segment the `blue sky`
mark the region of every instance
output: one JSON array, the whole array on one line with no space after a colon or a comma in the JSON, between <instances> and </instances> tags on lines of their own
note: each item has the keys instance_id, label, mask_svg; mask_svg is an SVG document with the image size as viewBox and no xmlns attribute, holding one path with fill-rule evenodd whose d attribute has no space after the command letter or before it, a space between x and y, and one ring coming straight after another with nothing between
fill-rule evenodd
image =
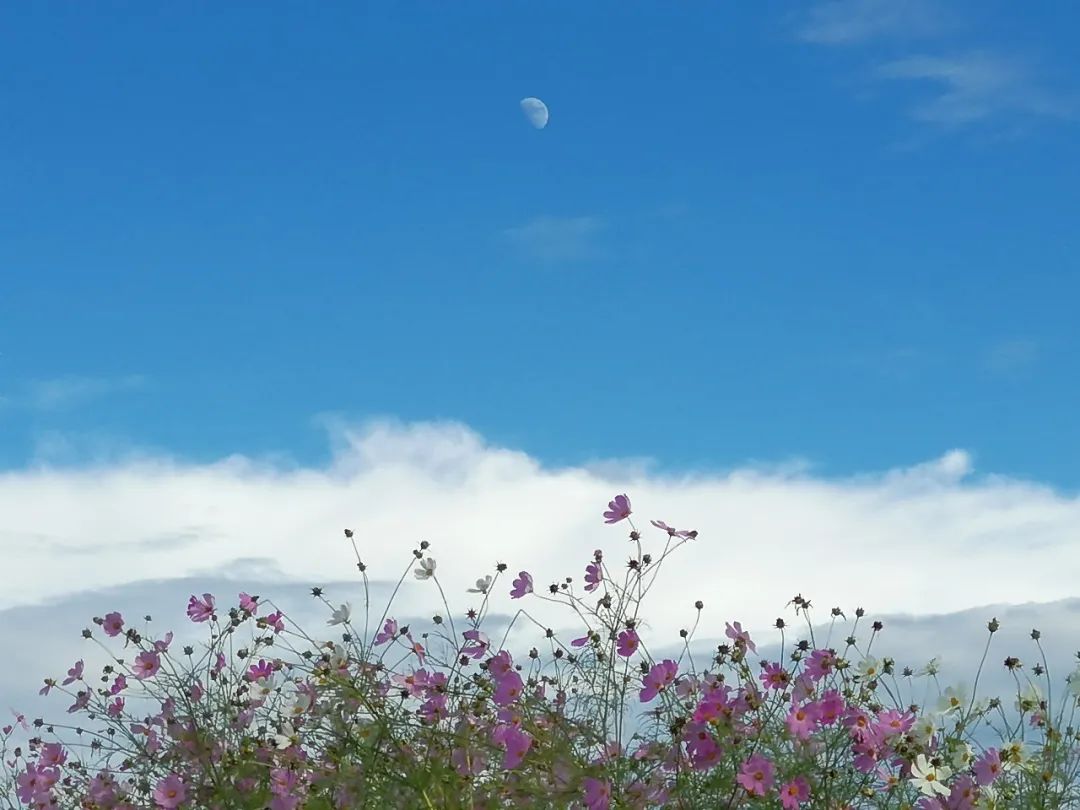
<instances>
[{"instance_id":1,"label":"blue sky","mask_svg":"<svg viewBox=\"0 0 1080 810\"><path fill-rule=\"evenodd\" d=\"M1062 5L859 1L842 3L666 4L306 4L20 4L0 12L0 466L15 469L44 458L67 463L141 446L200 462L232 454L282 454L303 465L324 462L332 452L319 419L453 420L550 464L577 464L601 457L653 457L663 470L807 459L824 476L912 465L956 447L973 453L978 468L1072 489L1080 484L1077 353L1080 59L1071 43L1080 12ZM534 131L517 108L524 96L543 97L552 111L548 128Z\"/></svg>"}]
</instances>

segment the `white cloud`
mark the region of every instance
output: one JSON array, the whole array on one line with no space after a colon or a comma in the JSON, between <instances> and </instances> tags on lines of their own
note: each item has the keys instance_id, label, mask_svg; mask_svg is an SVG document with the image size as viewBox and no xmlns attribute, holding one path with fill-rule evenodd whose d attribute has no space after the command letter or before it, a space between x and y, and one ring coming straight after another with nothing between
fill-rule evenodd
<instances>
[{"instance_id":1,"label":"white cloud","mask_svg":"<svg viewBox=\"0 0 1080 810\"><path fill-rule=\"evenodd\" d=\"M930 36L939 33L945 25L941 12L934 4L925 0L830 0L813 5L804 16L798 34L803 40L824 45L849 45L883 37L909 38Z\"/></svg>"},{"instance_id":2,"label":"white cloud","mask_svg":"<svg viewBox=\"0 0 1080 810\"><path fill-rule=\"evenodd\" d=\"M972 52L964 54L944 56L914 55L886 63L876 70L881 79L927 82L938 87L938 92L929 100L916 105L910 112L916 119L951 129L1005 117L1011 120L1034 118L1072 119L1077 109L1074 101L1043 86L1030 68L1021 61L986 52Z\"/></svg>"},{"instance_id":3,"label":"white cloud","mask_svg":"<svg viewBox=\"0 0 1080 810\"><path fill-rule=\"evenodd\" d=\"M181 625L187 594L220 587L223 601L248 588L267 596L298 594L309 585L328 585L327 598L360 604L360 588L342 528L354 528L370 576L380 583L395 580L411 564L410 549L427 539L452 607L460 613L471 603L466 591L498 561L532 572L540 587L568 575L580 580L594 548L602 548L615 569L628 554L627 525L604 526L600 514L613 494L629 493L648 550L659 553L665 536L647 524L650 517L701 532L662 572L646 609L649 631L660 645L693 620L693 600L706 602L701 638L722 637L725 621L738 619L766 644L777 616L796 621L785 604L799 591L820 606L865 607L871 617L905 614L929 620L984 604L1052 603L1073 596L1080 555L1075 528L1080 522L1080 499L1041 484L975 475L969 454L955 450L925 464L845 479L813 478L805 465L761 467L718 473L661 474L642 465L548 468L522 452L491 446L463 425L378 423L334 429L335 458L326 468L281 467L237 456L201 465L153 456L108 461L91 469L43 467L0 473L0 552L6 573L0 595L5 649L18 648L27 660L0 682L0 699L8 695L15 676L36 680L81 651L78 632L92 616L116 609L157 614L159 631ZM434 586L408 579L395 613L420 617L443 611ZM509 578L495 588L495 612L511 614L524 605L557 630L578 630L564 612L508 599ZM71 648L46 650L41 638L71 638ZM303 627L318 630L328 617L320 614ZM1047 647L1068 642L1046 634ZM943 645L942 638L929 635L926 644Z\"/></svg>"},{"instance_id":4,"label":"white cloud","mask_svg":"<svg viewBox=\"0 0 1080 810\"><path fill-rule=\"evenodd\" d=\"M147 381L140 374L111 378L68 375L56 378L33 380L24 384L19 392L10 398L14 404L18 404L31 409L53 411L80 405L92 400L118 393L136 390L143 387Z\"/></svg>"},{"instance_id":5,"label":"white cloud","mask_svg":"<svg viewBox=\"0 0 1080 810\"><path fill-rule=\"evenodd\" d=\"M546 262L563 262L592 258L600 254L596 240L603 227L602 221L593 216L565 217L538 216L522 225L506 229L503 234L508 240L531 258Z\"/></svg>"}]
</instances>

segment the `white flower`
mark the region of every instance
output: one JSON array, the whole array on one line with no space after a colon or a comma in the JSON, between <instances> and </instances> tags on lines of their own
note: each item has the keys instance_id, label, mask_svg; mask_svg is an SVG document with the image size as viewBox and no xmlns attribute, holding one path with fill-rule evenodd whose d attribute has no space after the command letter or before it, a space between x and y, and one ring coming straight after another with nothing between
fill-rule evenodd
<instances>
[{"instance_id":1,"label":"white flower","mask_svg":"<svg viewBox=\"0 0 1080 810\"><path fill-rule=\"evenodd\" d=\"M1042 699L1041 692L1034 683L1029 683L1028 688L1020 695L1018 700L1015 705L1018 711L1023 712L1037 710Z\"/></svg>"},{"instance_id":2,"label":"white flower","mask_svg":"<svg viewBox=\"0 0 1080 810\"><path fill-rule=\"evenodd\" d=\"M425 580L431 578L434 574L436 567L436 561L430 558L420 560L418 568L414 569L414 574L417 580Z\"/></svg>"},{"instance_id":3,"label":"white flower","mask_svg":"<svg viewBox=\"0 0 1080 810\"><path fill-rule=\"evenodd\" d=\"M350 603L344 603L339 608L332 610L332 617L327 622L328 625L338 625L347 623L349 621L351 614L351 607Z\"/></svg>"},{"instance_id":4,"label":"white flower","mask_svg":"<svg viewBox=\"0 0 1080 810\"><path fill-rule=\"evenodd\" d=\"M1078 700L1080 700L1080 666L1074 672L1067 676L1066 680L1069 686L1070 693Z\"/></svg>"},{"instance_id":5,"label":"white flower","mask_svg":"<svg viewBox=\"0 0 1080 810\"><path fill-rule=\"evenodd\" d=\"M279 750L284 750L297 743L298 743L298 737L295 729L291 723L286 721L282 725L281 732L275 735L273 740L275 747Z\"/></svg>"},{"instance_id":6,"label":"white flower","mask_svg":"<svg viewBox=\"0 0 1080 810\"><path fill-rule=\"evenodd\" d=\"M309 693L302 692L297 694L292 704L288 707L287 712L289 715L294 717L302 715L310 709L312 704L312 699Z\"/></svg>"},{"instance_id":7,"label":"white flower","mask_svg":"<svg viewBox=\"0 0 1080 810\"><path fill-rule=\"evenodd\" d=\"M879 677L881 673L881 663L874 657L866 656L857 666L857 670L865 679L869 680L874 679Z\"/></svg>"},{"instance_id":8,"label":"white flower","mask_svg":"<svg viewBox=\"0 0 1080 810\"><path fill-rule=\"evenodd\" d=\"M477 580L476 581L476 587L467 589L467 593L476 593L487 594L493 582L493 578L490 574Z\"/></svg>"},{"instance_id":9,"label":"white flower","mask_svg":"<svg viewBox=\"0 0 1080 810\"><path fill-rule=\"evenodd\" d=\"M968 698L965 688L956 688L949 686L944 692L939 699L938 706L938 711L942 714L948 714L961 708L967 702Z\"/></svg>"},{"instance_id":10,"label":"white flower","mask_svg":"<svg viewBox=\"0 0 1080 810\"><path fill-rule=\"evenodd\" d=\"M915 740L924 745L928 744L935 734L937 730L937 723L934 717L928 715L918 720L911 729L910 733Z\"/></svg>"},{"instance_id":11,"label":"white flower","mask_svg":"<svg viewBox=\"0 0 1080 810\"><path fill-rule=\"evenodd\" d=\"M266 677L261 677L254 681L250 691L257 701L258 700L264 699L273 693L275 687L273 675Z\"/></svg>"},{"instance_id":12,"label":"white flower","mask_svg":"<svg viewBox=\"0 0 1080 810\"><path fill-rule=\"evenodd\" d=\"M951 760L953 767L957 770L963 770L970 765L974 757L974 752L971 746L966 743L960 743L956 751L952 752Z\"/></svg>"},{"instance_id":13,"label":"white flower","mask_svg":"<svg viewBox=\"0 0 1080 810\"><path fill-rule=\"evenodd\" d=\"M924 795L932 796L936 793L948 797L951 791L943 782L952 774L951 769L943 766L935 769L928 761L924 754L919 754L911 768L912 782Z\"/></svg>"},{"instance_id":14,"label":"white flower","mask_svg":"<svg viewBox=\"0 0 1080 810\"><path fill-rule=\"evenodd\" d=\"M937 674L939 671L940 665L940 661L938 657L934 657L924 667L915 674L920 677L925 676L929 676Z\"/></svg>"}]
</instances>

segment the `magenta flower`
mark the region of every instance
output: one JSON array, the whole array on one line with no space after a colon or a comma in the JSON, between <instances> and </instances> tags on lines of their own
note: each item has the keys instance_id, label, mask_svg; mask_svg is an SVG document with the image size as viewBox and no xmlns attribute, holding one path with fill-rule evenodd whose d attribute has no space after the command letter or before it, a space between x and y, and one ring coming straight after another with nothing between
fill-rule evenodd
<instances>
[{"instance_id":1,"label":"magenta flower","mask_svg":"<svg viewBox=\"0 0 1080 810\"><path fill-rule=\"evenodd\" d=\"M219 674L226 667L226 660L224 654L218 651L216 657L214 666L212 670L213 674Z\"/></svg>"},{"instance_id":2,"label":"magenta flower","mask_svg":"<svg viewBox=\"0 0 1080 810\"><path fill-rule=\"evenodd\" d=\"M820 721L823 726L828 726L838 721L843 715L846 704L841 694L836 689L830 689L825 692L820 701L818 701L820 712Z\"/></svg>"},{"instance_id":3,"label":"magenta flower","mask_svg":"<svg viewBox=\"0 0 1080 810\"><path fill-rule=\"evenodd\" d=\"M205 593L202 600L197 599L193 594L190 598L187 609L187 614L191 621L197 623L204 622L214 617L214 598L210 593Z\"/></svg>"},{"instance_id":4,"label":"magenta flower","mask_svg":"<svg viewBox=\"0 0 1080 810\"><path fill-rule=\"evenodd\" d=\"M186 800L186 789L178 775L171 774L158 783L153 793L153 797L158 807L164 810L174 810Z\"/></svg>"},{"instance_id":5,"label":"magenta flower","mask_svg":"<svg viewBox=\"0 0 1080 810\"><path fill-rule=\"evenodd\" d=\"M68 670L68 677L61 684L65 686L82 679L84 666L84 660L78 660L73 667Z\"/></svg>"},{"instance_id":6,"label":"magenta flower","mask_svg":"<svg viewBox=\"0 0 1080 810\"><path fill-rule=\"evenodd\" d=\"M159 653L165 653L168 649L173 639L174 635L172 631L168 631L163 639L155 641L153 643L154 650Z\"/></svg>"},{"instance_id":7,"label":"magenta flower","mask_svg":"<svg viewBox=\"0 0 1080 810\"><path fill-rule=\"evenodd\" d=\"M397 621L391 618L386 621L381 632L377 634L374 640L374 645L379 646L396 638L399 632L399 627Z\"/></svg>"},{"instance_id":8,"label":"magenta flower","mask_svg":"<svg viewBox=\"0 0 1080 810\"><path fill-rule=\"evenodd\" d=\"M157 652L145 651L138 655L133 667L135 677L141 680L156 675L160 668L160 657Z\"/></svg>"},{"instance_id":9,"label":"magenta flower","mask_svg":"<svg viewBox=\"0 0 1080 810\"><path fill-rule=\"evenodd\" d=\"M623 631L618 635L617 642L617 652L620 656L629 657L636 653L640 645L640 639L635 629L628 629Z\"/></svg>"},{"instance_id":10,"label":"magenta flower","mask_svg":"<svg viewBox=\"0 0 1080 810\"><path fill-rule=\"evenodd\" d=\"M239 595L239 605L242 610L254 615L257 611L259 597L253 597L246 593L242 592Z\"/></svg>"},{"instance_id":11,"label":"magenta flower","mask_svg":"<svg viewBox=\"0 0 1080 810\"><path fill-rule=\"evenodd\" d=\"M744 763L737 778L737 782L748 792L752 795L764 796L772 788L774 779L774 767L770 760L759 754L755 754Z\"/></svg>"},{"instance_id":12,"label":"magenta flower","mask_svg":"<svg viewBox=\"0 0 1080 810\"><path fill-rule=\"evenodd\" d=\"M585 583L586 582L585 590L589 592L596 590L603 578L601 566L597 561L586 565Z\"/></svg>"},{"instance_id":13,"label":"magenta flower","mask_svg":"<svg viewBox=\"0 0 1080 810\"><path fill-rule=\"evenodd\" d=\"M611 803L611 786L609 782L587 776L583 781L584 804L587 810L609 810Z\"/></svg>"},{"instance_id":14,"label":"magenta flower","mask_svg":"<svg viewBox=\"0 0 1080 810\"><path fill-rule=\"evenodd\" d=\"M731 623L726 623L726 628L725 635L732 640L738 645L744 646L756 653L756 646L750 638L749 633L743 630L740 622L736 621L733 626Z\"/></svg>"},{"instance_id":15,"label":"magenta flower","mask_svg":"<svg viewBox=\"0 0 1080 810\"><path fill-rule=\"evenodd\" d=\"M640 699L643 703L648 702L655 698L657 694L665 689L674 682L678 671L678 664L674 660L667 659L654 665L643 679L644 688L640 691Z\"/></svg>"},{"instance_id":16,"label":"magenta flower","mask_svg":"<svg viewBox=\"0 0 1080 810\"><path fill-rule=\"evenodd\" d=\"M116 637L123 631L124 621L119 612L112 612L105 615L102 627L106 635L110 637Z\"/></svg>"},{"instance_id":17,"label":"magenta flower","mask_svg":"<svg viewBox=\"0 0 1080 810\"><path fill-rule=\"evenodd\" d=\"M810 788L804 776L798 776L780 788L781 803L783 810L797 810L801 804L807 801L810 796Z\"/></svg>"},{"instance_id":18,"label":"magenta flower","mask_svg":"<svg viewBox=\"0 0 1080 810\"><path fill-rule=\"evenodd\" d=\"M632 513L629 498L624 494L615 497L608 505L608 511L604 512L603 515L606 524L614 524L629 517Z\"/></svg>"},{"instance_id":19,"label":"magenta flower","mask_svg":"<svg viewBox=\"0 0 1080 810\"><path fill-rule=\"evenodd\" d=\"M267 679L272 677L274 673L274 669L272 665L264 659L260 659L258 664L252 665L246 674L251 681L257 681L260 679Z\"/></svg>"},{"instance_id":20,"label":"magenta flower","mask_svg":"<svg viewBox=\"0 0 1080 810\"><path fill-rule=\"evenodd\" d=\"M463 776L476 776L483 772L486 763L482 755L478 752L474 752L468 749L458 747L453 750L451 754L451 763L457 772Z\"/></svg>"},{"instance_id":21,"label":"magenta flower","mask_svg":"<svg viewBox=\"0 0 1080 810\"><path fill-rule=\"evenodd\" d=\"M583 636L578 638L571 641L571 646L576 647L581 647L588 643L592 637L591 632Z\"/></svg>"},{"instance_id":22,"label":"magenta flower","mask_svg":"<svg viewBox=\"0 0 1080 810\"><path fill-rule=\"evenodd\" d=\"M513 580L513 588L510 593L511 598L517 599L533 592L533 578L527 571L520 571L517 579Z\"/></svg>"}]
</instances>

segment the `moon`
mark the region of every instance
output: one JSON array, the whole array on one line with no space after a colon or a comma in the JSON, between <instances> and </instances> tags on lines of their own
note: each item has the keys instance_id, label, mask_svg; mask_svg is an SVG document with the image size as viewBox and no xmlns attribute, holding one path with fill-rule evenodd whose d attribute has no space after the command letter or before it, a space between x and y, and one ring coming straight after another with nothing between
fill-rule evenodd
<instances>
[{"instance_id":1,"label":"moon","mask_svg":"<svg viewBox=\"0 0 1080 810\"><path fill-rule=\"evenodd\" d=\"M533 97L530 97L520 100L520 106L528 121L534 128L539 130L544 128L547 124L549 119L549 111L544 102L537 98Z\"/></svg>"}]
</instances>

